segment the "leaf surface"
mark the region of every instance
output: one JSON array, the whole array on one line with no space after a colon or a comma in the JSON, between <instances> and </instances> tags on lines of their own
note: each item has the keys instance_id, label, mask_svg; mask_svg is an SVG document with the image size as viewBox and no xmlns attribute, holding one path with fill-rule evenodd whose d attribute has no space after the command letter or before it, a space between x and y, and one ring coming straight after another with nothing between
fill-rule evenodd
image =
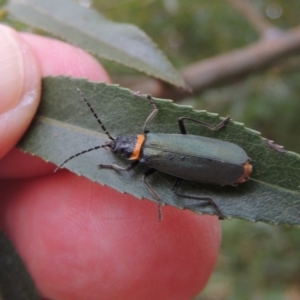
<instances>
[{"instance_id":1,"label":"leaf surface","mask_svg":"<svg viewBox=\"0 0 300 300\"><path fill-rule=\"evenodd\" d=\"M13 16L25 23L57 36L86 50L99 57L114 61L170 83L178 87L185 88L184 80L153 42L144 32L134 25L122 23L112 22L94 10L81 6L73 0L13 0L8 2L8 9Z\"/></svg>"},{"instance_id":2,"label":"leaf surface","mask_svg":"<svg viewBox=\"0 0 300 300\"><path fill-rule=\"evenodd\" d=\"M40 299L36 290L33 282L25 267L23 262L18 254L12 244L4 234L1 230L0 232L0 295L0 299L6 300L7 299L11 300L15 299L22 300L36 300Z\"/></svg>"},{"instance_id":3,"label":"leaf surface","mask_svg":"<svg viewBox=\"0 0 300 300\"><path fill-rule=\"evenodd\" d=\"M113 85L94 83L81 79L74 79L63 77L44 78L42 101L37 115L31 127L19 145L24 151L41 157L58 165L74 154L109 141L90 111L77 93L75 88L80 88L112 136L142 133L144 122L152 110L149 104L143 95L137 95L126 89ZM252 221L261 221L273 224L300 224L300 155L286 151L270 141L262 138L257 132L246 128L242 124L231 121L226 127L214 132L197 124L188 124L187 129L189 134L200 135L232 142L242 147L252 159L253 171L248 182L241 184L237 187L229 186L222 187L185 181L180 188L180 192L190 195L207 196L212 197L226 218L240 218ZM118 157L105 148L78 157L68 162L65 167L94 181L133 195L139 198L146 198L154 200L152 195L142 181L142 175L149 167L140 165L128 172L117 172L113 170L99 170L97 165L115 163L124 167L128 162ZM148 128L153 133L179 133L177 118L187 116L213 124L219 123L220 119L217 115L201 111L195 111L190 107L177 105L168 100L154 99L159 111ZM175 196L171 191L175 178L159 172L149 176L149 181L166 204L181 208L194 205L188 209L201 213L214 214L214 209L209 205L204 205L197 201Z\"/></svg>"}]
</instances>

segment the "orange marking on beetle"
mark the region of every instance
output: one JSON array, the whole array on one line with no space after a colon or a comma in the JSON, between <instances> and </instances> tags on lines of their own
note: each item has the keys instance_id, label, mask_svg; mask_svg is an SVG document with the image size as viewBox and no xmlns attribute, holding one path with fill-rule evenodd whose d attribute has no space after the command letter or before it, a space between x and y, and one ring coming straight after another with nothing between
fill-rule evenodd
<instances>
[{"instance_id":1,"label":"orange marking on beetle","mask_svg":"<svg viewBox=\"0 0 300 300\"><path fill-rule=\"evenodd\" d=\"M136 144L131 156L130 156L129 160L137 160L139 158L142 146L145 140L145 135L143 134L139 134L138 133L137 138Z\"/></svg>"},{"instance_id":2,"label":"orange marking on beetle","mask_svg":"<svg viewBox=\"0 0 300 300\"><path fill-rule=\"evenodd\" d=\"M251 166L250 161L247 161L244 165L244 173L241 178L236 182L238 183L242 183L248 180L250 175L252 171L252 164Z\"/></svg>"}]
</instances>

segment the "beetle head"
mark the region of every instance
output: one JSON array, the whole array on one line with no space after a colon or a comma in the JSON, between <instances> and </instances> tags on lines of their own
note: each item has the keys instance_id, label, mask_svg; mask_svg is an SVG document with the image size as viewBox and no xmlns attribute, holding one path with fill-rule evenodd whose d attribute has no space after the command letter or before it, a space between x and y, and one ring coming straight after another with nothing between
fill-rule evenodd
<instances>
[{"instance_id":1,"label":"beetle head","mask_svg":"<svg viewBox=\"0 0 300 300\"><path fill-rule=\"evenodd\" d=\"M126 159L130 159L130 157L131 157L136 145L137 137L136 135L129 135L127 136L119 136L113 140L109 142L107 142L106 146L111 148L111 150L112 152L121 156Z\"/></svg>"}]
</instances>

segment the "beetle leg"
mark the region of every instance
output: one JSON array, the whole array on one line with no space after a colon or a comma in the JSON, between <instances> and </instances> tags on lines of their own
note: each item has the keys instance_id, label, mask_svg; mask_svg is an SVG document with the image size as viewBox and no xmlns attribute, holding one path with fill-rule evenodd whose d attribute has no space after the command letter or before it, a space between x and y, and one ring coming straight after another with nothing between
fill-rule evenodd
<instances>
[{"instance_id":1,"label":"beetle leg","mask_svg":"<svg viewBox=\"0 0 300 300\"><path fill-rule=\"evenodd\" d=\"M158 202L158 220L161 221L162 219L162 208L161 210L162 205L162 201L161 199L158 195L154 189L146 179L149 175L153 174L156 170L152 168L145 172L143 176L143 180L145 184L148 188L151 193L152 193L154 197Z\"/></svg>"},{"instance_id":2,"label":"beetle leg","mask_svg":"<svg viewBox=\"0 0 300 300\"><path fill-rule=\"evenodd\" d=\"M212 125L200 120L197 120L192 118L186 117L182 117L178 119L178 122L180 130L182 134L187 134L187 132L184 124L184 120L188 120L199 124L210 129L211 130L215 131L220 129L229 123L229 122L231 118L228 115L225 119L218 124L216 125Z\"/></svg>"},{"instance_id":3,"label":"beetle leg","mask_svg":"<svg viewBox=\"0 0 300 300\"><path fill-rule=\"evenodd\" d=\"M223 214L222 213L217 205L211 197L205 196L201 197L186 195L178 193L178 190L182 181L182 179L181 178L177 178L172 189L172 192L176 195L181 197L185 197L185 198L197 200L205 202L213 206L220 220L223 220L224 218ZM188 208L189 206L185 207Z\"/></svg>"},{"instance_id":4,"label":"beetle leg","mask_svg":"<svg viewBox=\"0 0 300 300\"><path fill-rule=\"evenodd\" d=\"M139 160L136 160L134 161L130 164L125 167L120 166L115 164L105 165L107 164L100 164L99 163L98 168L102 169L103 168L109 169L113 169L117 171L128 171L135 167L139 162Z\"/></svg>"},{"instance_id":5,"label":"beetle leg","mask_svg":"<svg viewBox=\"0 0 300 300\"><path fill-rule=\"evenodd\" d=\"M147 133L148 131L147 129L148 125L156 115L158 111L158 109L151 96L151 95L148 94L146 97L147 97L147 99L153 110L152 111L147 118L144 124L143 129L144 133Z\"/></svg>"}]
</instances>

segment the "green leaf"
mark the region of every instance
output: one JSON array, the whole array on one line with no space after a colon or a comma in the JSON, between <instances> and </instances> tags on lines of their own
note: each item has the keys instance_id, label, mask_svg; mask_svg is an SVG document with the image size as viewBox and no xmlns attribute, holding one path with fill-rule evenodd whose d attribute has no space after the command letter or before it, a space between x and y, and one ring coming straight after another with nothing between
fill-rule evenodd
<instances>
[{"instance_id":1,"label":"green leaf","mask_svg":"<svg viewBox=\"0 0 300 300\"><path fill-rule=\"evenodd\" d=\"M90 102L112 136L142 133L143 125L152 108L143 96L139 96L128 90L117 86L89 82L85 80L61 77L44 79L42 102L34 122L19 146L25 151L39 156L58 165L71 156L88 148L104 144L108 139L86 105L77 93L75 88L80 88ZM188 124L188 130L190 134L201 135L229 141L239 145L245 150L252 159L253 169L250 180L236 187L231 186L221 187L189 182L185 181L180 190L185 194L212 197L226 218L232 217L246 219L252 221L262 221L274 224L300 224L300 156L294 153L285 151L278 146L263 138L256 132L246 128L240 123L230 122L226 127L214 132L196 124ZM68 162L65 167L92 180L112 187L120 191L134 195L139 198L146 198L154 200L152 195L142 181L142 174L150 167L138 166L128 172L117 172L113 170L99 170L96 165L116 163L123 166L129 164L104 148L78 157ZM177 121L179 117L187 116L213 124L220 122L220 118L215 114L208 113L204 111L194 111L190 107L177 105L168 100L154 99L159 111L148 128L153 133L179 133ZM171 191L175 178L156 171L148 180L166 204L181 208L185 207L192 203L194 212L215 214L213 207L201 205L201 201L197 201L175 196Z\"/></svg>"},{"instance_id":2,"label":"green leaf","mask_svg":"<svg viewBox=\"0 0 300 300\"><path fill-rule=\"evenodd\" d=\"M38 294L34 286L34 284L23 263L10 241L7 238L1 230L0 232L0 299L7 300L35 300L39 299Z\"/></svg>"},{"instance_id":3,"label":"green leaf","mask_svg":"<svg viewBox=\"0 0 300 300\"><path fill-rule=\"evenodd\" d=\"M117 62L145 73L149 75L163 80L174 85L182 88L186 87L183 79L149 37L142 31L134 25L109 21L103 16L95 11L81 6L74 1L70 0L11 0L8 5L8 10L19 20L57 36L86 50L99 57Z\"/></svg>"}]
</instances>

